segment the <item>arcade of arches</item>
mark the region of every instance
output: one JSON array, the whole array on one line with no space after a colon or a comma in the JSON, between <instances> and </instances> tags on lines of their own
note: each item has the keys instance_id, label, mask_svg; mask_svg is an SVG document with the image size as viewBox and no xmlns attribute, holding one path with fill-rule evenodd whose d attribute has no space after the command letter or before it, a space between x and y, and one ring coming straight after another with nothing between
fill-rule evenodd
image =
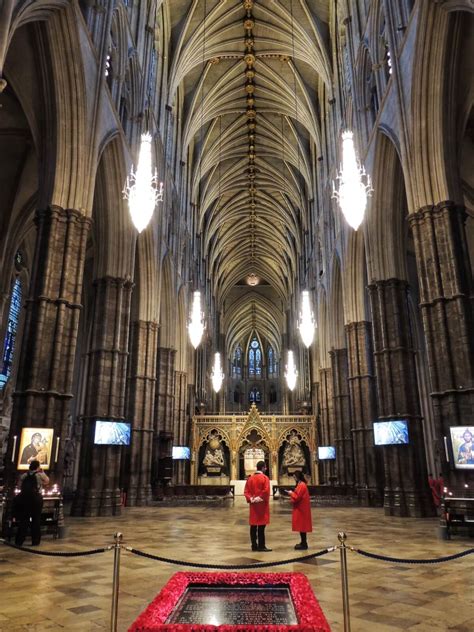
<instances>
[{"instance_id":1,"label":"arcade of arches","mask_svg":"<svg viewBox=\"0 0 474 632\"><path fill-rule=\"evenodd\" d=\"M314 484L347 487L361 506L383 507L388 516L428 516L434 513L427 477L432 471L454 486L473 482L474 451L460 469L451 429L474 426L474 340L472 269L474 253L474 12L471 0L114 0L9 0L0 7L0 435L4 486L13 488L24 428L38 428L49 441L50 477L70 500L74 516L117 515L125 491L128 506L147 505L170 475L173 484L224 482L245 477L245 448L262 451L272 464L272 478L285 483L294 467L304 468ZM341 161L341 131L353 128L357 152L373 183L364 221L357 231L350 228L331 192ZM138 235L122 193L128 172L137 159L141 133L153 134L153 160L165 191L149 226ZM130 446L96 445L93 436L97 419L131 423ZM373 422L407 420L409 444L374 446ZM317 327L314 342L306 350L297 330L302 290L309 290ZM197 351L189 343L187 327L194 290L200 290L207 328ZM209 380L215 351L223 358L224 384L217 396ZM298 372L296 388L289 392L284 376L287 352L293 350ZM176 460L167 475L173 447L191 447L191 460ZM317 447L335 447L336 460L317 460Z\"/></svg>"}]
</instances>

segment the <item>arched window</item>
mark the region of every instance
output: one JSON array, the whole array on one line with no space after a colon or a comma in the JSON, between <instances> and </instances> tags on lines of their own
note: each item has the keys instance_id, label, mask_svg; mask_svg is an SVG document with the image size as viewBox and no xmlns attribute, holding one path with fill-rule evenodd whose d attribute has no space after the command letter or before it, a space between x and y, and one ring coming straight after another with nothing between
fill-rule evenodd
<instances>
[{"instance_id":1,"label":"arched window","mask_svg":"<svg viewBox=\"0 0 474 632\"><path fill-rule=\"evenodd\" d=\"M259 343L256 337L254 337L251 342L249 347L248 358L249 376L261 376L262 366L262 355Z\"/></svg>"},{"instance_id":2,"label":"arched window","mask_svg":"<svg viewBox=\"0 0 474 632\"><path fill-rule=\"evenodd\" d=\"M271 345L268 349L267 357L268 375L269 377L273 377L277 375L277 364L274 351Z\"/></svg>"},{"instance_id":3,"label":"arched window","mask_svg":"<svg viewBox=\"0 0 474 632\"><path fill-rule=\"evenodd\" d=\"M13 286L6 331L4 341L2 357L2 366L0 374L0 390L3 389L10 376L12 368L15 343L20 314L22 294L21 281L17 276Z\"/></svg>"},{"instance_id":4,"label":"arched window","mask_svg":"<svg viewBox=\"0 0 474 632\"><path fill-rule=\"evenodd\" d=\"M241 378L242 368L242 350L240 345L238 345L235 350L232 365L232 377L237 378Z\"/></svg>"},{"instance_id":5,"label":"arched window","mask_svg":"<svg viewBox=\"0 0 474 632\"><path fill-rule=\"evenodd\" d=\"M258 387L255 386L250 390L249 395L249 402L252 403L261 403L261 393Z\"/></svg>"}]
</instances>

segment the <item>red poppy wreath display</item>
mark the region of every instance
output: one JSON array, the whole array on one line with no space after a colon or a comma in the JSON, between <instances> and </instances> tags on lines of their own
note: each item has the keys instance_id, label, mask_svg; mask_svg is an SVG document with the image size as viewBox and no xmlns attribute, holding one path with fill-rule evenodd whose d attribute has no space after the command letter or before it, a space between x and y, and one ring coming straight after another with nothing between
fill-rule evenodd
<instances>
[{"instance_id":1,"label":"red poppy wreath display","mask_svg":"<svg viewBox=\"0 0 474 632\"><path fill-rule=\"evenodd\" d=\"M308 579L302 573L203 573L179 572L174 575L146 609L129 628L129 632L274 632L330 632L330 627L315 597ZM194 587L214 589L250 588L266 590L279 587L288 589L297 623L285 625L279 624L227 624L214 625L212 614L209 623L171 623L175 610L188 589ZM253 616L258 620L258 614Z\"/></svg>"}]
</instances>

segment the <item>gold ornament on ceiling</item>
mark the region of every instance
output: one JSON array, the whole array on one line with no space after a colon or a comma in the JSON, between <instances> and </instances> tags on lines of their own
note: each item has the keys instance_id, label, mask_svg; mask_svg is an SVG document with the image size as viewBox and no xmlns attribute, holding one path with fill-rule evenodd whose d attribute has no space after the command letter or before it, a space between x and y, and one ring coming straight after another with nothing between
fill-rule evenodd
<instances>
[{"instance_id":1,"label":"gold ornament on ceiling","mask_svg":"<svg viewBox=\"0 0 474 632\"><path fill-rule=\"evenodd\" d=\"M253 66L255 63L255 55L252 53L248 53L244 56L244 60L248 66Z\"/></svg>"},{"instance_id":2,"label":"gold ornament on ceiling","mask_svg":"<svg viewBox=\"0 0 474 632\"><path fill-rule=\"evenodd\" d=\"M244 20L244 28L247 30L251 30L254 28L255 24L253 18L248 18Z\"/></svg>"}]
</instances>

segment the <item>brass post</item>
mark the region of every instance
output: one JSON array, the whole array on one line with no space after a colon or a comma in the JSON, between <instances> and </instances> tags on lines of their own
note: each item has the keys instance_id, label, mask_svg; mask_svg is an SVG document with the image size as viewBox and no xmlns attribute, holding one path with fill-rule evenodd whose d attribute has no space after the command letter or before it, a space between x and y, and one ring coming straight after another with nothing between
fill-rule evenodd
<instances>
[{"instance_id":1,"label":"brass post","mask_svg":"<svg viewBox=\"0 0 474 632\"><path fill-rule=\"evenodd\" d=\"M119 531L114 534L115 543L114 546L114 558L113 579L112 596L111 619L110 628L111 632L117 632L118 612L119 590L120 567L121 544L123 536Z\"/></svg>"},{"instance_id":2,"label":"brass post","mask_svg":"<svg viewBox=\"0 0 474 632\"><path fill-rule=\"evenodd\" d=\"M338 532L338 539L340 543L339 549L340 549L341 572L342 590L343 606L344 628L344 632L351 632L350 620L349 597L348 579L347 562L347 548L345 544L345 541L347 537L344 532Z\"/></svg>"}]
</instances>

